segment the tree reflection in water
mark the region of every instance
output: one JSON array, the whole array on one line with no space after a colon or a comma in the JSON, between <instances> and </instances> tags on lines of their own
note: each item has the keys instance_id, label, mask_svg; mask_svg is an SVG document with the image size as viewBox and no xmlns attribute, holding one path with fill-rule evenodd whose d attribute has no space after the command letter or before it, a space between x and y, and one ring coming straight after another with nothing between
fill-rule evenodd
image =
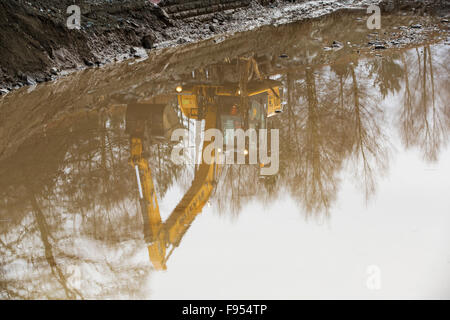
<instances>
[{"instance_id":1,"label":"tree reflection in water","mask_svg":"<svg viewBox=\"0 0 450 320\"><path fill-rule=\"evenodd\" d=\"M145 247L134 173L129 164L129 141L124 129L125 106L119 104L96 111L75 114L47 127L45 132L33 135L22 141L16 151L1 158L0 205L0 249L1 255L0 286L2 298L49 298L144 297L142 281L150 276L148 261L136 258ZM377 180L386 172L393 153L393 126L400 132L401 142L405 148L418 148L425 160L435 162L447 144L450 124L448 55L438 46L427 46L372 59L359 59L354 56L348 61L326 66L295 67L276 76L283 82L285 107L283 114L268 119L268 127L280 130L280 170L276 176L260 179L258 166L242 165L227 165L211 199L220 214L239 214L250 201L255 200L268 205L286 192L298 203L299 212L308 217L328 217L332 211L345 170L351 171L366 200L376 192ZM191 167L174 165L170 160L171 145L163 143L149 145L148 156L158 195L161 200L173 185L180 185L187 191ZM274 72L273 62L265 57L265 64L259 68L266 78ZM81 285L74 285L72 271L78 268L83 271ZM205 67L199 74L210 79L216 74ZM382 106L385 101L400 101L400 105ZM108 106L107 99L97 97L94 101ZM233 75L216 72L222 78ZM190 74L179 74L178 78L188 78ZM222 70L216 64L210 70Z\"/></svg>"}]
</instances>

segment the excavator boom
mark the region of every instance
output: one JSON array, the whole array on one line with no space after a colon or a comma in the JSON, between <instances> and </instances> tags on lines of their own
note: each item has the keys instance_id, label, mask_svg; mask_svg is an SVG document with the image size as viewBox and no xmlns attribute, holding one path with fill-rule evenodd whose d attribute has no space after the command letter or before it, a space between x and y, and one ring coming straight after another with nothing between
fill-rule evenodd
<instances>
[{"instance_id":1,"label":"excavator boom","mask_svg":"<svg viewBox=\"0 0 450 320\"><path fill-rule=\"evenodd\" d=\"M220 168L214 163L211 164L201 163L196 171L194 179L190 188L176 207L166 222L162 222L155 190L148 161L143 156L143 147L142 138L137 136L132 136L131 141L131 163L135 169L139 191L141 208L144 222L144 233L148 246L149 257L156 270L165 270L168 257L166 251L169 246L177 247L197 215L201 213L213 190L215 181L215 177ZM216 124L216 110L212 107L208 107L205 117L205 129L214 128Z\"/></svg>"}]
</instances>

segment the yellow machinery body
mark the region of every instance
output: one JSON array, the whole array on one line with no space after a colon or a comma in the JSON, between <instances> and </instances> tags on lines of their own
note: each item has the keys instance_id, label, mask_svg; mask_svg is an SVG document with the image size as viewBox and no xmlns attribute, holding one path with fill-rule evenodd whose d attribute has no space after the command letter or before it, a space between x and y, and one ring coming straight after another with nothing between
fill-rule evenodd
<instances>
[{"instance_id":1,"label":"yellow machinery body","mask_svg":"<svg viewBox=\"0 0 450 320\"><path fill-rule=\"evenodd\" d=\"M143 127L141 118L137 117L136 131L131 130L131 157L130 161L136 172L140 196L141 207L144 223L144 233L148 246L149 257L155 269L164 271L167 267L166 263L172 252L176 248L198 214L202 212L203 208L208 201L214 189L215 184L221 170L220 166L214 163L208 164L203 162L197 167L192 185L166 221L162 222L150 168L147 160L143 155ZM184 115L190 119L205 120L205 130L216 128L218 116L217 96L224 96L238 97L246 99L267 92L267 105L266 116L269 117L282 111L281 101L279 89L280 82L272 80L259 80L246 84L245 88L236 84L221 85L199 84L184 88L178 87L178 105ZM168 246L172 246L171 252L167 253ZM153 122L154 126L158 127L158 123ZM204 144L203 149L207 146Z\"/></svg>"},{"instance_id":2,"label":"yellow machinery body","mask_svg":"<svg viewBox=\"0 0 450 320\"><path fill-rule=\"evenodd\" d=\"M240 97L242 93L238 86L228 85L229 86L221 85L197 85L184 88L180 86L179 88L182 88L182 93L178 93L178 103L184 115L189 118L196 118L199 116L198 111L200 108L198 101L199 96L204 96L212 92L212 95L217 96L231 96ZM278 81L268 80L264 80L253 83L249 83L246 97L252 97L263 93L267 93L267 107L266 114L268 118L282 111L282 105L280 96L279 85Z\"/></svg>"}]
</instances>

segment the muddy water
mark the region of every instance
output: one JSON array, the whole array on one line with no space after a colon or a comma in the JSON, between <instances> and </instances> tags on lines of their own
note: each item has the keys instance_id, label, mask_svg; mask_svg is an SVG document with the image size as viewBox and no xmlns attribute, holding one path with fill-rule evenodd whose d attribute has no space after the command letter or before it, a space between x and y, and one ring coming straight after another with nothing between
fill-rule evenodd
<instances>
[{"instance_id":1,"label":"muddy water","mask_svg":"<svg viewBox=\"0 0 450 320\"><path fill-rule=\"evenodd\" d=\"M273 27L180 48L153 52L148 58L76 73L54 83L24 89L0 99L0 264L0 298L431 298L450 298L450 208L449 91L449 48L443 30L430 33L409 29L411 23L427 24L431 18L407 17L389 18L377 35L366 29L356 14L349 13L287 26ZM188 128L190 155L198 153L195 142L207 125L195 125L196 115L181 111L176 89L179 85L185 94L189 88L202 87L197 102L215 115L217 127L224 120L246 127L245 116L258 114L258 126L279 131L279 170L275 175L261 176L260 165L222 165L211 175L201 174L210 166L172 162L171 155L174 145L168 138L173 128ZM140 174L141 182L148 177L154 184L154 193L139 190L131 147L132 137L141 139L150 174ZM282 111L268 118L264 107L254 110L254 105L264 106L265 94L248 97L254 86L263 82L262 88L279 89ZM218 87L235 93L236 97L218 97ZM143 199L157 199L159 211L144 204ZM389 48L373 50L379 42ZM162 223L151 219L160 214Z\"/></svg>"}]
</instances>

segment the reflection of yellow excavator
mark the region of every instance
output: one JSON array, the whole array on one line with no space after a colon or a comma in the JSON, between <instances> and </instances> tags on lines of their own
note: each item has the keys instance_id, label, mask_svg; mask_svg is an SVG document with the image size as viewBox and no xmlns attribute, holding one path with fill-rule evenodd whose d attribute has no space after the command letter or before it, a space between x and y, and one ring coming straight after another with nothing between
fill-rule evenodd
<instances>
[{"instance_id":1,"label":"reflection of yellow excavator","mask_svg":"<svg viewBox=\"0 0 450 320\"><path fill-rule=\"evenodd\" d=\"M258 114L267 118L276 114L282 112L282 107L280 93L281 82L269 79L264 79L260 71L257 61L252 57L249 58L241 57L223 66L218 73L230 71L235 76L233 80L221 80L215 81L208 78L196 83L194 79L175 87L178 94L178 103L184 115L188 117L197 116L201 116L203 101L204 97L215 97L215 103L221 110L219 117L227 114L234 115L240 114L244 127L247 128L251 127L251 117L255 118ZM224 75L220 74L215 76L221 79ZM238 70L234 69L236 65Z\"/></svg>"},{"instance_id":2,"label":"reflection of yellow excavator","mask_svg":"<svg viewBox=\"0 0 450 320\"><path fill-rule=\"evenodd\" d=\"M189 118L202 117L204 108L207 104L204 103L205 97L213 97L213 104L217 111L217 129L221 130L224 136L225 149L230 152L249 154L249 148L248 144L243 150L229 150L228 147L234 138L230 133L229 129L233 130L240 129L246 130L251 129L267 129L267 118L271 117L282 112L282 106L279 88L282 82L267 79L263 80L250 81L243 86L237 83L216 84L212 83L197 83L177 86L176 90L178 93L178 104L183 114Z\"/></svg>"},{"instance_id":3,"label":"reflection of yellow excavator","mask_svg":"<svg viewBox=\"0 0 450 320\"><path fill-rule=\"evenodd\" d=\"M198 116L197 113L201 109L198 103L199 97L203 97L208 93L220 97L240 97L241 93L239 86L231 84L225 85L212 85L196 84L198 85L178 86L176 89L179 94L178 97L178 102L183 113L186 117ZM279 86L281 82L273 80L263 80L249 83L247 88L248 90L246 97L251 97L262 96L267 97L267 105L266 114L268 118L282 111Z\"/></svg>"},{"instance_id":4,"label":"reflection of yellow excavator","mask_svg":"<svg viewBox=\"0 0 450 320\"><path fill-rule=\"evenodd\" d=\"M229 97L229 99L222 99L231 103L236 102L236 105L240 104L239 99L244 95L245 100L252 97L264 99L264 104L266 104L265 111L265 116L270 117L278 113L282 112L282 108L279 87L281 83L279 81L266 79L267 80L254 81L247 84L246 93L242 93L241 88L238 84L225 84L194 84L183 86L179 86L175 89L178 93L178 103L184 115L188 117L199 116L198 112L201 112L201 106L199 106L199 101L203 96Z\"/></svg>"},{"instance_id":5,"label":"reflection of yellow excavator","mask_svg":"<svg viewBox=\"0 0 450 320\"><path fill-rule=\"evenodd\" d=\"M197 168L192 185L166 221L162 222L155 190L149 165L144 153L143 139L147 121L152 136L168 136L164 132L166 127L170 127L170 108L166 105L148 105L129 105L127 112L127 130L131 137L131 157L130 162L136 172L139 191L141 209L144 222L144 235L148 245L149 257L156 270L165 270L167 261L173 251L178 245L196 217L200 213L212 194L221 169L220 165L201 163ZM178 99L178 104L182 112L188 119L205 120L204 131L215 128L223 130L230 128L247 128L252 125L256 128L264 128L265 119L282 111L279 88L280 82L272 80L258 80L243 84L235 84L219 85L200 83L177 87ZM246 108L242 107L243 99L252 98L251 105L247 106L248 100L245 101ZM171 245L171 251L167 252Z\"/></svg>"},{"instance_id":6,"label":"reflection of yellow excavator","mask_svg":"<svg viewBox=\"0 0 450 320\"><path fill-rule=\"evenodd\" d=\"M220 168L215 164L210 165L205 163L200 164L195 173L194 179L190 188L176 207L168 219L163 223L161 218L156 194L148 162L144 156L143 143L143 130L146 119L152 121L152 125L158 129L158 124L155 125L155 111L160 113L163 106L151 105L144 105L137 108L129 107L127 114L127 130L131 135L131 157L130 161L136 172L139 191L141 208L144 221L144 234L147 242L150 259L156 270L165 270L167 259L177 246L195 218L200 213L207 202L213 190ZM205 110L205 129L216 128L216 110L210 107ZM135 109L145 109L152 114L149 118ZM167 247L172 246L171 252L167 253ZM195 118L200 120L203 118Z\"/></svg>"}]
</instances>

